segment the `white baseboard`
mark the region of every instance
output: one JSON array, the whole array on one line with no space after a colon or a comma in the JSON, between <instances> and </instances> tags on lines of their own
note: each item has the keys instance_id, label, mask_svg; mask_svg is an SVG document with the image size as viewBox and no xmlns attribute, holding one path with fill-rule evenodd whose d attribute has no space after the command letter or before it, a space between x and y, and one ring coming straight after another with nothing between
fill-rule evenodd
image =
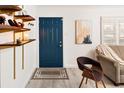
<instances>
[{"instance_id":1,"label":"white baseboard","mask_svg":"<svg viewBox=\"0 0 124 93\"><path fill-rule=\"evenodd\" d=\"M62 67L67 68L78 68L78 66L76 65L72 65L68 64L70 65L67 64Z\"/></svg>"},{"instance_id":2,"label":"white baseboard","mask_svg":"<svg viewBox=\"0 0 124 93\"><path fill-rule=\"evenodd\" d=\"M24 87L25 88L26 88L32 78L33 75L36 69L35 67L32 71L32 72L27 82Z\"/></svg>"}]
</instances>

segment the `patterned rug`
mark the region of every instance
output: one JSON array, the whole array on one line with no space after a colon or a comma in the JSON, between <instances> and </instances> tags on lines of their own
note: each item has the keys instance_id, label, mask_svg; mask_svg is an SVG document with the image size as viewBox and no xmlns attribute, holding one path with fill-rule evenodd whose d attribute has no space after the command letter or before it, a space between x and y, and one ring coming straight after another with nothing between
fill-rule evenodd
<instances>
[{"instance_id":1,"label":"patterned rug","mask_svg":"<svg viewBox=\"0 0 124 93\"><path fill-rule=\"evenodd\" d=\"M67 72L65 68L37 68L32 78L33 79L69 79L68 76Z\"/></svg>"}]
</instances>

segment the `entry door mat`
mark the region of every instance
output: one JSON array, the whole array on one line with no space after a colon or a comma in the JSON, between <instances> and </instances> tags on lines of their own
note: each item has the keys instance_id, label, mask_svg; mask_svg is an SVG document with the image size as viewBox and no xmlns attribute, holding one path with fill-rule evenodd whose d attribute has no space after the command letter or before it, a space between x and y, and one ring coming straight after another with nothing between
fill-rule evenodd
<instances>
[{"instance_id":1,"label":"entry door mat","mask_svg":"<svg viewBox=\"0 0 124 93\"><path fill-rule=\"evenodd\" d=\"M40 79L69 79L66 69L67 68L37 68L36 71L35 70L33 77L31 78L35 80Z\"/></svg>"}]
</instances>

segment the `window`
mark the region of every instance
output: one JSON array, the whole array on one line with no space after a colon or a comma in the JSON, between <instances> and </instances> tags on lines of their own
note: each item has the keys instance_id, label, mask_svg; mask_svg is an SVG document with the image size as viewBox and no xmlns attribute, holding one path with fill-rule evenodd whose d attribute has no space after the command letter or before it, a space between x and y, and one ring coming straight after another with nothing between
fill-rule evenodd
<instances>
[{"instance_id":1,"label":"window","mask_svg":"<svg viewBox=\"0 0 124 93\"><path fill-rule=\"evenodd\" d=\"M103 44L117 45L124 45L124 17L101 17L101 23L102 37L102 44L105 43Z\"/></svg>"}]
</instances>

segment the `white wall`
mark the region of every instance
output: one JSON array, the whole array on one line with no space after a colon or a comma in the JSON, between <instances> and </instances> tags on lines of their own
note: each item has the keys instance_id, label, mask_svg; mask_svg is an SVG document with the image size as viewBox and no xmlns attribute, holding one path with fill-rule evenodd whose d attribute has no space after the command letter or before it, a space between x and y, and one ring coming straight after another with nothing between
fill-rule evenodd
<instances>
[{"instance_id":1,"label":"white wall","mask_svg":"<svg viewBox=\"0 0 124 93\"><path fill-rule=\"evenodd\" d=\"M77 65L76 58L80 56L85 56L94 57L94 52L95 48L99 43L100 45L100 16L124 16L124 6L37 6L37 17L63 17L63 49L64 55L63 53L64 61L64 67L76 67ZM92 23L92 42L94 42L90 45L83 44L81 45L76 45L75 42L75 25L74 21L77 19L79 19L90 20Z\"/></svg>"},{"instance_id":2,"label":"white wall","mask_svg":"<svg viewBox=\"0 0 124 93\"><path fill-rule=\"evenodd\" d=\"M24 62L25 62L24 65L24 70L22 70L22 48L21 46L17 47L16 48L16 78L14 81L13 76L13 48L1 49L0 50L0 70L1 74L0 72L1 80L0 78L1 83L1 87L25 87L31 77L31 76L35 69L37 65L36 54L37 56L36 51L36 42L38 41L34 41L34 42L29 43L25 45L24 44L25 49L24 56L25 54L24 59L25 57ZM13 39L13 32L8 32L6 33L0 33L0 42L5 42L12 41ZM36 16L36 6L25 6L25 10L26 10L28 14L34 17ZM29 33L29 37L32 38L36 38L36 22L31 22L35 24L34 25L33 27L29 26L27 27L31 28L31 31Z\"/></svg>"}]
</instances>

